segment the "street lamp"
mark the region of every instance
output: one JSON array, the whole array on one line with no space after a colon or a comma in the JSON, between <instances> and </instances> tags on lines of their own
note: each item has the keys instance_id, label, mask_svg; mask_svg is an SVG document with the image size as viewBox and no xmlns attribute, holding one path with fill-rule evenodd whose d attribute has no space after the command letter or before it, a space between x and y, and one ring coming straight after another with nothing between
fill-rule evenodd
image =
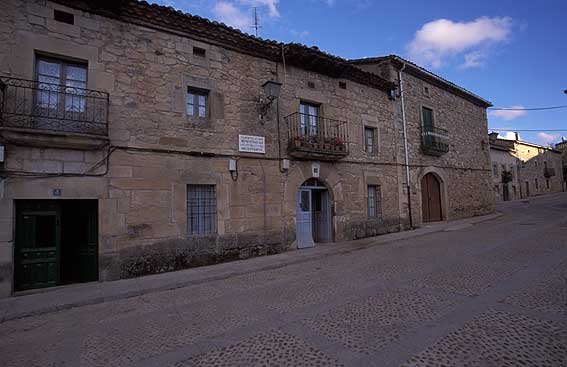
<instances>
[{"instance_id":1,"label":"street lamp","mask_svg":"<svg viewBox=\"0 0 567 367\"><path fill-rule=\"evenodd\" d=\"M266 99L261 96L259 101L260 115L260 119L263 121L265 115L267 114L268 110L276 98L277 99L279 97L282 84L278 82L269 80L262 85Z\"/></svg>"}]
</instances>

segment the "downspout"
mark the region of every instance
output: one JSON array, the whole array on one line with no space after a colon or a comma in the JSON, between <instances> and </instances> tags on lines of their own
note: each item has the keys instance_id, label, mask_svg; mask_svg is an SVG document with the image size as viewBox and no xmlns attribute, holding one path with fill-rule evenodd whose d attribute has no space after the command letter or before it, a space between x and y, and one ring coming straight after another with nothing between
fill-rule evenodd
<instances>
[{"instance_id":1,"label":"downspout","mask_svg":"<svg viewBox=\"0 0 567 367\"><path fill-rule=\"evenodd\" d=\"M407 64L403 63L402 68L398 70L398 83L399 83L402 119L403 128L404 148L404 154L406 173L407 192L408 208L409 220L410 228L413 228L412 208L411 203L410 171L409 168L408 144L407 135L407 128L405 107L404 92L402 74Z\"/></svg>"}]
</instances>

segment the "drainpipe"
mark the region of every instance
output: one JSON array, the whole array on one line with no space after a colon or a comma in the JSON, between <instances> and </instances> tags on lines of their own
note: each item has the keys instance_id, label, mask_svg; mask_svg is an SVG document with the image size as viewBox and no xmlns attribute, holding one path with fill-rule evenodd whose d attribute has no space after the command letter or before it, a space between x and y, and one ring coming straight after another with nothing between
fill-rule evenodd
<instances>
[{"instance_id":1,"label":"drainpipe","mask_svg":"<svg viewBox=\"0 0 567 367\"><path fill-rule=\"evenodd\" d=\"M413 228L412 208L411 203L410 171L409 168L408 144L407 135L407 128L405 106L402 73L406 67L406 63L402 63L402 68L398 70L398 80L400 92L401 109L402 117L403 130L404 146L404 153L406 173L407 191L408 209L410 228Z\"/></svg>"}]
</instances>

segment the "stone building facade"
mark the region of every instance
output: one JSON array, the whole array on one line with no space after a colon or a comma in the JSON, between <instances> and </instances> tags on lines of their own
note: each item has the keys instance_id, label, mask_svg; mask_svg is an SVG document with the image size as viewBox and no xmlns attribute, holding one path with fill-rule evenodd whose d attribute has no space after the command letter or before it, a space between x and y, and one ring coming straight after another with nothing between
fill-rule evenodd
<instances>
[{"instance_id":1,"label":"stone building facade","mask_svg":"<svg viewBox=\"0 0 567 367\"><path fill-rule=\"evenodd\" d=\"M445 81L428 79L426 71L405 72L406 88L407 139L404 139L398 80L365 70L350 62L304 46L263 41L219 24L161 7L133 1L7 0L0 15L1 135L6 157L0 171L2 179L0 209L0 297L24 290L77 282L120 279L312 246L316 242L331 242L372 236L409 228L406 164L410 171L411 226L422 223L423 181L436 186L441 220L484 214L493 211L493 198L484 194L491 178L486 141L486 101ZM423 154L421 104L433 107L436 121L449 130L447 153ZM403 154L407 140L408 162ZM426 84L431 94L422 94Z\"/></svg>"},{"instance_id":2,"label":"stone building facade","mask_svg":"<svg viewBox=\"0 0 567 367\"><path fill-rule=\"evenodd\" d=\"M559 192L563 190L563 177L561 155L559 150L532 143L522 141L517 133L515 140L499 139L497 133L489 134L490 149L493 171L494 194L497 201L506 201Z\"/></svg>"},{"instance_id":3,"label":"stone building facade","mask_svg":"<svg viewBox=\"0 0 567 367\"><path fill-rule=\"evenodd\" d=\"M397 154L399 162L405 162L403 122L405 114L407 137L407 149L412 219L415 223L422 223L424 218L425 185L424 178L429 174L434 175L440 184L441 196L440 215L443 220L454 219L489 213L494 210L494 197L485 189L491 185L489 146L486 136L487 126L486 108L491 104L481 98L398 56L388 56L351 61L362 69L376 74L397 84L402 83L401 93L404 97L404 106L400 105L402 98L397 98L396 114L399 144ZM408 213L407 175L402 174L404 192L399 192L403 207L402 213Z\"/></svg>"},{"instance_id":4,"label":"stone building facade","mask_svg":"<svg viewBox=\"0 0 567 367\"><path fill-rule=\"evenodd\" d=\"M562 161L563 183L563 190L567 192L567 140L563 137L561 142L560 142L555 145L555 149L561 151L562 157Z\"/></svg>"}]
</instances>

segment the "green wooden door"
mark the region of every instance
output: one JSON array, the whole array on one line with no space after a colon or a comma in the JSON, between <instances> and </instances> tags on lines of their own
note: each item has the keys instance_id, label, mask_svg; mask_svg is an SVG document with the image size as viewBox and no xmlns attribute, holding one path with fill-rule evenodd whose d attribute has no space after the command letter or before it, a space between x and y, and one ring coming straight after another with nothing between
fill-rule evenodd
<instances>
[{"instance_id":1,"label":"green wooden door","mask_svg":"<svg viewBox=\"0 0 567 367\"><path fill-rule=\"evenodd\" d=\"M48 201L17 201L16 206L16 241L15 287L16 291L53 286L58 284L60 279L59 252L61 233L61 222L60 209L56 202Z\"/></svg>"}]
</instances>

